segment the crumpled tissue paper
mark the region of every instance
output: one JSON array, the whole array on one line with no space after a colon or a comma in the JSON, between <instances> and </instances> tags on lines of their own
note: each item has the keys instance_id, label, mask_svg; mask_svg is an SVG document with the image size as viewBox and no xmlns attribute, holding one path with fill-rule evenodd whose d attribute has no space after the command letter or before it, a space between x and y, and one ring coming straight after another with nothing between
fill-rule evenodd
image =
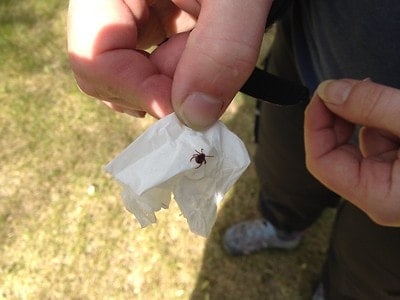
<instances>
[{"instance_id":1,"label":"crumpled tissue paper","mask_svg":"<svg viewBox=\"0 0 400 300\"><path fill-rule=\"evenodd\" d=\"M220 121L207 130L202 132L195 131L181 123L174 113L161 119L154 124L105 167L106 171L110 173L119 183L122 187L121 195L127 210L134 214L143 228L156 221L155 212L163 208L168 208L172 193L183 215L187 220L191 231L205 237L209 235L216 219L217 213L217 204L249 165L250 159L243 142Z\"/></svg>"}]
</instances>

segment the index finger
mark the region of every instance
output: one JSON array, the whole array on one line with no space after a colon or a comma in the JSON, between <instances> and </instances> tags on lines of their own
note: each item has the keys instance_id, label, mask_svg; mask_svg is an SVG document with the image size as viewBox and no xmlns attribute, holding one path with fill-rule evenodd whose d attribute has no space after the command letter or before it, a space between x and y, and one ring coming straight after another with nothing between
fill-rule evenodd
<instances>
[{"instance_id":1,"label":"index finger","mask_svg":"<svg viewBox=\"0 0 400 300\"><path fill-rule=\"evenodd\" d=\"M345 80L326 81L319 86L316 93L331 111L345 119L353 123L365 126L383 129L400 137L400 90L375 83L369 80L357 81L359 80L343 79Z\"/></svg>"}]
</instances>

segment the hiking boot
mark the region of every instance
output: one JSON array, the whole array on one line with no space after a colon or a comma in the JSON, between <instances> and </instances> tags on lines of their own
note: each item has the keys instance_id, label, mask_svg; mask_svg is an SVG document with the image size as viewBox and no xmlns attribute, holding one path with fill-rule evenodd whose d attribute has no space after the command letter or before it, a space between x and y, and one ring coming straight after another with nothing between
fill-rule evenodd
<instances>
[{"instance_id":1,"label":"hiking boot","mask_svg":"<svg viewBox=\"0 0 400 300\"><path fill-rule=\"evenodd\" d=\"M301 240L302 234L298 232L289 234L276 229L271 223L264 219L257 219L259 220L246 221L232 226L224 233L223 242L224 248L232 255L248 255L267 248L290 249L295 248Z\"/></svg>"}]
</instances>

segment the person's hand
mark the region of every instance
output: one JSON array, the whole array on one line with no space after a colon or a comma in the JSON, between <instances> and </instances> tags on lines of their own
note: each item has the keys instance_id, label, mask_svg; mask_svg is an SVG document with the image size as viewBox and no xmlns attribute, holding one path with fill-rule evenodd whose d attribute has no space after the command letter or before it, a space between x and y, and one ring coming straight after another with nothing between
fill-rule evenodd
<instances>
[{"instance_id":1,"label":"person's hand","mask_svg":"<svg viewBox=\"0 0 400 300\"><path fill-rule=\"evenodd\" d=\"M378 224L390 226L400 226L400 90L374 83L369 80L359 81L347 79L323 82L318 88L305 113L305 132L306 164L311 173L325 185L358 207L370 216ZM359 146L349 143L355 128L354 124L362 125L359 134Z\"/></svg>"},{"instance_id":2,"label":"person's hand","mask_svg":"<svg viewBox=\"0 0 400 300\"><path fill-rule=\"evenodd\" d=\"M68 48L71 65L80 88L89 95L102 100L117 111L129 113L136 116L143 116L146 112L158 118L175 111L186 124L195 129L204 129L213 124L222 114L255 66L267 16L272 0L246 0L238 1L218 0L80 0L70 0L68 26ZM141 50L153 45L161 44L155 51L149 54Z\"/></svg>"}]
</instances>

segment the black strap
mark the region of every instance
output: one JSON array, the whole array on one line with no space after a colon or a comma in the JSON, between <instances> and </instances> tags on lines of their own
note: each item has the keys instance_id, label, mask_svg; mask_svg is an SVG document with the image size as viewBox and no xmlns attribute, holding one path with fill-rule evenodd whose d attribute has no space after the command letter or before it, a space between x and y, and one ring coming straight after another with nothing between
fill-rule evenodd
<instances>
[{"instance_id":1,"label":"black strap","mask_svg":"<svg viewBox=\"0 0 400 300\"><path fill-rule=\"evenodd\" d=\"M280 105L292 105L307 101L310 97L308 89L302 85L283 78L278 77L260 69L256 68L243 86L240 91L250 96L261 100Z\"/></svg>"}]
</instances>

